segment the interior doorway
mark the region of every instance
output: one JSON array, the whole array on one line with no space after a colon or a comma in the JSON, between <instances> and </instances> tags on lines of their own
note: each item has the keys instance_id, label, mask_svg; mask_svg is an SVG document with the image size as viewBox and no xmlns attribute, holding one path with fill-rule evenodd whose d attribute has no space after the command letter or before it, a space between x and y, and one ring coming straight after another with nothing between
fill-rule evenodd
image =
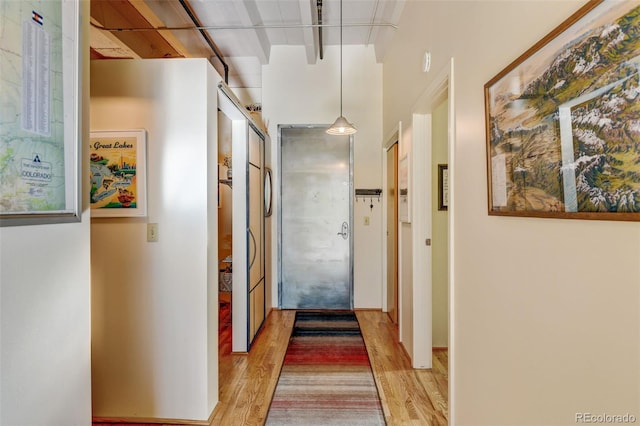
<instances>
[{"instance_id":1,"label":"interior doorway","mask_svg":"<svg viewBox=\"0 0 640 426\"><path fill-rule=\"evenodd\" d=\"M229 215L229 204L231 209L225 232L219 232L219 238L223 239L228 235L229 225L231 230L229 258L229 241L222 241L222 248L218 265L220 274L220 286L226 290L219 293L219 300L230 299L231 317L231 347L233 352L248 352L253 341L263 324L266 316L266 297L267 292L265 274L266 256L264 195L265 155L266 134L257 124L230 89L223 83L219 83L218 88L219 111L226 117L218 119L220 145L228 148L223 154L223 165L219 166L225 173L218 175L219 185L229 186L231 193L231 202L219 199L226 207L227 215L219 214L219 222ZM222 302L219 307L221 318L223 306ZM227 285L229 276L231 277L231 286ZM229 158L229 143L231 157Z\"/></svg>"},{"instance_id":2,"label":"interior doorway","mask_svg":"<svg viewBox=\"0 0 640 426\"><path fill-rule=\"evenodd\" d=\"M280 179L279 238L279 308L284 309L353 309L352 223L353 209L352 197L353 163L352 149L353 138L349 136L336 136L325 134L326 127L314 126L279 126Z\"/></svg>"},{"instance_id":3,"label":"interior doorway","mask_svg":"<svg viewBox=\"0 0 640 426\"><path fill-rule=\"evenodd\" d=\"M448 146L448 99L445 93L434 101L431 113L431 166L433 187L431 208L432 224L432 266L431 270L432 292L432 335L433 349L447 349L449 325L448 321L449 309L449 297L448 293L449 283L448 265L449 239L449 206L448 185L449 181Z\"/></svg>"},{"instance_id":4,"label":"interior doorway","mask_svg":"<svg viewBox=\"0 0 640 426\"><path fill-rule=\"evenodd\" d=\"M218 196L217 200L218 206L218 245L219 321L219 355L230 354L232 347L232 311L231 307L233 284L232 278L233 268L232 254L233 250L233 223L232 190L232 122L223 112L218 111L218 163L217 167L218 175Z\"/></svg>"},{"instance_id":5,"label":"interior doorway","mask_svg":"<svg viewBox=\"0 0 640 426\"><path fill-rule=\"evenodd\" d=\"M415 103L408 132L402 132L402 121L399 125L400 151L408 156L410 167L409 179L410 209L411 213L410 222L401 224L399 243L399 339L406 347L414 368L432 368L434 343L433 290L432 257L434 238L447 240L447 246L443 248L447 253L443 293L447 294L444 313L446 319L441 322L446 328L441 335L446 335L449 356L454 352L454 329L450 325L453 314L452 303L455 279L453 272L454 255L453 238L455 173L455 117L453 69L453 58L450 63L437 74L430 85ZM437 197L445 191L448 203L447 214L448 222L443 225L446 231L442 236L433 235L433 208L438 208ZM432 150L433 132L433 114L442 107L442 127L443 158L434 163ZM448 183L446 187L438 185L438 161L447 166ZM403 175L402 157L399 163L399 177ZM454 373L454 367L450 366L450 378ZM436 245L435 250L441 250Z\"/></svg>"},{"instance_id":6,"label":"interior doorway","mask_svg":"<svg viewBox=\"0 0 640 426\"><path fill-rule=\"evenodd\" d=\"M388 148L386 152L387 205L386 225L387 263L387 311L390 318L394 324L398 324L398 200L397 193L398 175L397 171L398 161L398 143L397 141Z\"/></svg>"}]
</instances>

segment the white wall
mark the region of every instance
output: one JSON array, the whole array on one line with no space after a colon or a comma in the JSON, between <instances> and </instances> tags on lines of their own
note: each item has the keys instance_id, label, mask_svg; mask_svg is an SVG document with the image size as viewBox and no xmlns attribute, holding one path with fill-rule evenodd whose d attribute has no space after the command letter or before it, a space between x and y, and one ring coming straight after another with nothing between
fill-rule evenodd
<instances>
[{"instance_id":1,"label":"white wall","mask_svg":"<svg viewBox=\"0 0 640 426\"><path fill-rule=\"evenodd\" d=\"M414 350L413 327L414 320L413 303L414 288L413 283L413 228L411 222L404 222L399 214L401 221L399 226L398 245L399 311L399 339L411 358ZM398 158L399 162L407 155L411 152L413 140L413 124L411 120L405 120L400 126ZM409 172L409 180L411 183L411 173L412 169L410 167Z\"/></svg>"},{"instance_id":2,"label":"white wall","mask_svg":"<svg viewBox=\"0 0 640 426\"><path fill-rule=\"evenodd\" d=\"M277 125L282 124L332 124L340 112L339 89L340 85L339 47L329 45L325 50L325 59L314 65L307 65L304 47L288 46L275 46L271 48L270 64L263 66L263 119L268 125L272 140L271 159L266 159L274 171L274 188L278 188L277 173ZM382 152L380 145L382 138L382 65L376 63L373 47L344 46L343 67L343 114L359 128L354 140L354 188L382 188ZM369 209L369 203L354 203L354 307L359 308L380 308L382 304L382 204L374 200L374 209ZM277 222L272 220L273 243L272 247L273 253L277 253ZM274 258L272 282L277 283L277 262ZM273 300L277 302L277 285L273 285ZM364 226L364 216L370 216L370 226Z\"/></svg>"},{"instance_id":3,"label":"white wall","mask_svg":"<svg viewBox=\"0 0 640 426\"><path fill-rule=\"evenodd\" d=\"M88 425L91 420L90 332L89 221L86 210L81 224L44 225L0 229L1 333L1 400L2 414L0 424L13 426L50 425Z\"/></svg>"},{"instance_id":4,"label":"white wall","mask_svg":"<svg viewBox=\"0 0 640 426\"><path fill-rule=\"evenodd\" d=\"M488 217L487 204L483 86L486 82L576 10L583 2L495 1L407 2L395 37L384 63L384 134L390 133L399 120L409 120L413 104L451 57L455 58L455 98L456 142L453 154L456 162L454 212L454 283L453 306L454 352L450 355L452 425L574 425L576 412L619 414L631 413L640 418L640 229L637 223L624 222ZM421 58L427 48L433 55L432 74L423 74L420 69Z\"/></svg>"},{"instance_id":5,"label":"white wall","mask_svg":"<svg viewBox=\"0 0 640 426\"><path fill-rule=\"evenodd\" d=\"M93 304L93 361L94 417L146 417L206 420L217 402L218 377L217 318L218 275L217 270L217 94L216 85L219 78L205 59L92 61L91 130L147 129L148 217L140 219L117 218L92 220L91 229ZM146 222L159 224L159 241L152 243L146 241Z\"/></svg>"},{"instance_id":6,"label":"white wall","mask_svg":"<svg viewBox=\"0 0 640 426\"><path fill-rule=\"evenodd\" d=\"M65 426L88 425L91 421L91 333L89 243L89 220L85 201L81 223L27 226L0 228L0 424L9 426ZM83 80L80 124L82 139L88 135L88 61L81 63ZM83 51L88 51L88 18L81 21ZM83 18L89 16L88 1L81 4ZM82 158L88 158L87 146L81 145L83 152ZM82 182L84 193L88 193L88 180Z\"/></svg>"}]
</instances>

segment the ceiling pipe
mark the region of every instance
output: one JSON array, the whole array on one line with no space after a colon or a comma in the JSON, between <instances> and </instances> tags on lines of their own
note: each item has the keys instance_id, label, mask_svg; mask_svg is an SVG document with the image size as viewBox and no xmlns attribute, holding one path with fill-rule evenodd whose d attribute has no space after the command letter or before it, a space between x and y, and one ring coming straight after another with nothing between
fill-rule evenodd
<instances>
[{"instance_id":1,"label":"ceiling pipe","mask_svg":"<svg viewBox=\"0 0 640 426\"><path fill-rule=\"evenodd\" d=\"M224 80L227 85L228 83L229 67L223 58L217 47L207 32L203 29L200 21L191 8L187 0L178 0L196 27L198 27L198 30L206 42L207 43L223 66L224 70Z\"/></svg>"},{"instance_id":2,"label":"ceiling pipe","mask_svg":"<svg viewBox=\"0 0 640 426\"><path fill-rule=\"evenodd\" d=\"M323 0L317 0L317 20L318 24L319 52L319 56L320 60L324 59L323 42L323 26L322 28L323 21L322 16Z\"/></svg>"},{"instance_id":3,"label":"ceiling pipe","mask_svg":"<svg viewBox=\"0 0 640 426\"><path fill-rule=\"evenodd\" d=\"M152 27L106 27L90 21L90 25L101 30L113 32L127 32L148 31L171 30L169 31L188 30L245 30L268 29L294 29L315 28L319 27L326 28L340 28L340 24L285 24L263 25L244 25L212 26L208 25L168 27L164 26ZM363 27L389 27L394 29L398 29L397 25L390 23L344 23L343 28L352 27L356 28Z\"/></svg>"}]
</instances>

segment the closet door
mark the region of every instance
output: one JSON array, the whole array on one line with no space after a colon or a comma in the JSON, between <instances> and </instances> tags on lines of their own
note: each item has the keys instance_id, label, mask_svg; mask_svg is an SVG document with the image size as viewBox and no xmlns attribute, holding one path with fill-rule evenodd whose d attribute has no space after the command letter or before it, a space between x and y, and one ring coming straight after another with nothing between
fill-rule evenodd
<instances>
[{"instance_id":1,"label":"closet door","mask_svg":"<svg viewBox=\"0 0 640 426\"><path fill-rule=\"evenodd\" d=\"M250 344L263 323L265 315L265 287L264 212L264 140L250 126L248 142L248 190L247 194L248 218L247 236L248 266L248 339Z\"/></svg>"},{"instance_id":2,"label":"closet door","mask_svg":"<svg viewBox=\"0 0 640 426\"><path fill-rule=\"evenodd\" d=\"M233 266L232 326L232 352L247 352L265 319L266 286L265 275L265 246L264 187L264 151L266 135L262 132L232 92L224 83L219 83L219 108L231 121L232 166L232 201L233 229L232 244Z\"/></svg>"}]
</instances>

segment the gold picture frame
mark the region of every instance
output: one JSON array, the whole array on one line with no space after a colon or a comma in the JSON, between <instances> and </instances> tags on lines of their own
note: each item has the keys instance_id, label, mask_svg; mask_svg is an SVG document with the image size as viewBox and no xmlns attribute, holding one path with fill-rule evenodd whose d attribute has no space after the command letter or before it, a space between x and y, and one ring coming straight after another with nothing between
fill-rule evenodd
<instances>
[{"instance_id":1,"label":"gold picture frame","mask_svg":"<svg viewBox=\"0 0 640 426\"><path fill-rule=\"evenodd\" d=\"M484 87L485 99L488 188L488 213L492 215L639 221L640 217L640 114L634 106L640 93L640 40L633 32L640 23L640 7L637 3L606 0L592 0L489 81Z\"/></svg>"}]
</instances>

